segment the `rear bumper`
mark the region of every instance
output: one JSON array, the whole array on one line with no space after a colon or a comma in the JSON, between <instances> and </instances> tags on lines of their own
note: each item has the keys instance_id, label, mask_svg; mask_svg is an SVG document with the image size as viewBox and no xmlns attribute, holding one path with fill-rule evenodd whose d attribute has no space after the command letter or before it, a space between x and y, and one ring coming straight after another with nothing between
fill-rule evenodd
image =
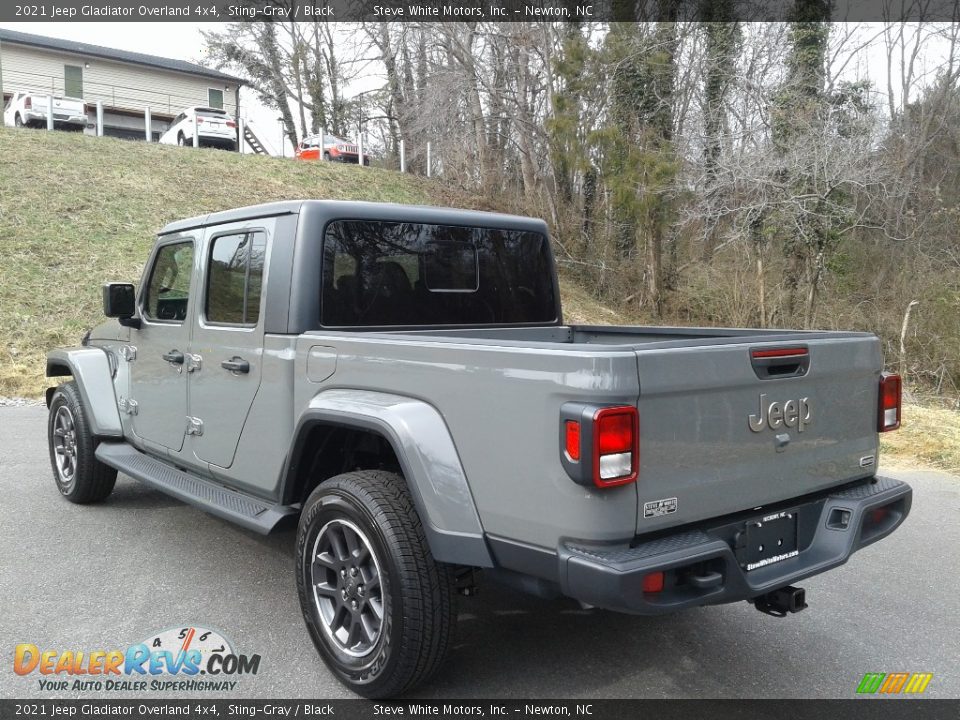
<instances>
[{"instance_id":1,"label":"rear bumper","mask_svg":"<svg viewBox=\"0 0 960 720\"><path fill-rule=\"evenodd\" d=\"M86 126L88 120L86 115L68 115L54 114L54 126L63 125L79 125ZM21 114L25 122L36 123L47 123L47 114L44 112L23 111Z\"/></svg>"},{"instance_id":2,"label":"rear bumper","mask_svg":"<svg viewBox=\"0 0 960 720\"><path fill-rule=\"evenodd\" d=\"M889 535L904 521L911 507L912 491L909 485L889 478L878 477L755 511L729 516L643 541L642 537L631 543L600 545L571 540L562 542L556 553L557 573L555 580L561 593L597 607L634 614L656 615L691 607L748 600L843 564L854 552ZM736 537L747 520L782 511L797 512L798 524L797 555L747 572L736 557ZM664 588L658 592L643 592L643 581L649 573L664 571ZM516 544L504 555L510 565L519 556ZM542 553L537 566L544 568Z\"/></svg>"},{"instance_id":3,"label":"rear bumper","mask_svg":"<svg viewBox=\"0 0 960 720\"><path fill-rule=\"evenodd\" d=\"M231 149L236 147L237 140L235 135L207 134L200 131L198 142L199 145L205 147L214 147Z\"/></svg>"}]
</instances>

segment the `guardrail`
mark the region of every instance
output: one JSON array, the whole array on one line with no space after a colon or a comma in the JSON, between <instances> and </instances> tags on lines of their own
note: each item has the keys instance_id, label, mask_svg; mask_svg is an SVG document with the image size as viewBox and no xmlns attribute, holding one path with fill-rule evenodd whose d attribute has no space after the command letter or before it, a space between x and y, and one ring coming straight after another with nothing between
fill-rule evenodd
<instances>
[{"instance_id":1,"label":"guardrail","mask_svg":"<svg viewBox=\"0 0 960 720\"><path fill-rule=\"evenodd\" d=\"M83 100L88 104L92 105L99 101L108 106L119 109L139 111L145 106L150 106L157 112L175 115L185 107L206 105L206 102L198 102L198 97L159 92L154 90L90 81L85 79L82 84L83 88ZM63 77L18 70L4 70L4 91L8 93L12 91L36 92L42 94L65 95Z\"/></svg>"}]
</instances>

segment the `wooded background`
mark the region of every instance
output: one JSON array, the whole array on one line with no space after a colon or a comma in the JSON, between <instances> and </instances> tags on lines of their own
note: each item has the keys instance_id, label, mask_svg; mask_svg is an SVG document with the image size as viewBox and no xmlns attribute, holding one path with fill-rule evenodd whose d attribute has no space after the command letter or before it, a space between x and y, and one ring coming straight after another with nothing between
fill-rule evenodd
<instances>
[{"instance_id":1,"label":"wooded background","mask_svg":"<svg viewBox=\"0 0 960 720\"><path fill-rule=\"evenodd\" d=\"M693 22L675 20L665 0L655 21L604 23L249 23L205 33L211 59L245 76L262 101L278 110L291 143L322 128L352 139L361 121L369 144L380 149L379 163L398 168L399 143L404 139L408 167L423 173L429 140L437 177L485 198L491 208L542 216L550 223L562 271L634 321L667 324L870 330L882 336L888 368L901 371L915 390L935 393L956 406L960 400L960 63L957 56L960 23L832 23L828 1L795 0L787 22L745 23L733 21L733 0L712 0ZM373 75L382 79L365 93L351 91Z\"/></svg>"}]
</instances>

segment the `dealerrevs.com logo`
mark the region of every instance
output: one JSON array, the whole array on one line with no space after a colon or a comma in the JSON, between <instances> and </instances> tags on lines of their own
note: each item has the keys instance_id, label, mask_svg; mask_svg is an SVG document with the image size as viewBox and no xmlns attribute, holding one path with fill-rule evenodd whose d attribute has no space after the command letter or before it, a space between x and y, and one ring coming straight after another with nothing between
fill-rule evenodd
<instances>
[{"instance_id":1,"label":"dealerrevs.com logo","mask_svg":"<svg viewBox=\"0 0 960 720\"><path fill-rule=\"evenodd\" d=\"M258 674L261 658L259 654L237 654L228 640L219 632L201 627L189 626L164 630L122 650L43 649L32 643L21 643L15 647L13 669L20 676L38 675L38 689L42 691L112 691L125 692L156 691L177 692L233 691L238 683L237 676Z\"/></svg>"}]
</instances>

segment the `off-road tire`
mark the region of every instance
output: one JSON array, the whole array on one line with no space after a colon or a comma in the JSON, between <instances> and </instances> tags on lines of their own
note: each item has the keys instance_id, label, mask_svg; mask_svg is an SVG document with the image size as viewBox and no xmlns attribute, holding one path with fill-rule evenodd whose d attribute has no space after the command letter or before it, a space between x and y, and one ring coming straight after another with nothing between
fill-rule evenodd
<instances>
[{"instance_id":1,"label":"off-road tire","mask_svg":"<svg viewBox=\"0 0 960 720\"><path fill-rule=\"evenodd\" d=\"M58 386L51 399L48 420L48 443L50 459L55 481L60 492L70 502L84 504L102 501L113 491L118 471L96 460L95 453L98 441L92 433L88 416L75 380ZM66 452L71 460L65 471L62 459Z\"/></svg>"},{"instance_id":2,"label":"off-road tire","mask_svg":"<svg viewBox=\"0 0 960 720\"><path fill-rule=\"evenodd\" d=\"M322 659L338 679L357 694L369 698L394 697L425 681L439 668L451 644L455 617L455 593L453 567L434 561L403 477L379 469L344 473L320 484L307 499L299 523L296 552L297 587L303 616L312 639ZM328 529L346 525L356 528L369 544L370 554L378 565L381 591L382 620L376 640L370 639L371 648L359 657L349 655L332 635L331 624L321 615L321 600L327 602L327 612L339 616L329 609L336 599L330 597L329 582L314 583L318 577L336 580L346 568L329 570L327 565L313 565ZM327 585L327 596L313 588ZM360 596L361 612L368 596ZM361 557L359 551L350 557Z\"/></svg>"}]
</instances>

